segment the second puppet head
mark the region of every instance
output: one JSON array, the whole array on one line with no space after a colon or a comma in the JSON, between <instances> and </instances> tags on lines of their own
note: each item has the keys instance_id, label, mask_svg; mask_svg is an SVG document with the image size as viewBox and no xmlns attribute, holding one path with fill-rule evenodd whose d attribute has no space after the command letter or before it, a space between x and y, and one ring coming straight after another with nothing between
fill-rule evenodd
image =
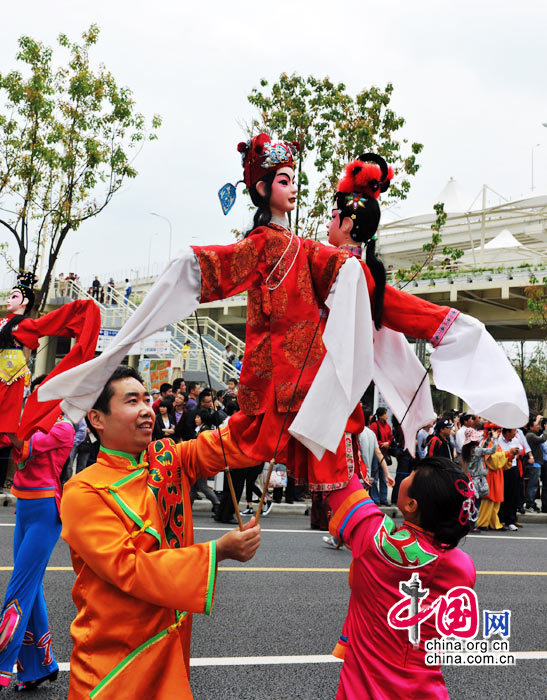
<instances>
[{"instance_id":1,"label":"second puppet head","mask_svg":"<svg viewBox=\"0 0 547 700\"><path fill-rule=\"evenodd\" d=\"M358 243L366 243L366 263L372 275L375 285L374 304L372 309L374 322L377 329L381 329L382 323L383 305L386 281L386 273L382 262L377 256L375 251L376 233L380 220L380 208L377 200L380 194L388 190L394 173L382 157L371 153L365 153L346 166L335 195L335 202L341 226L346 217L350 218L353 225L350 232L351 238Z\"/></svg>"},{"instance_id":2,"label":"second puppet head","mask_svg":"<svg viewBox=\"0 0 547 700\"><path fill-rule=\"evenodd\" d=\"M372 239L376 232L380 221L380 208L377 200L381 194L387 190L393 177L393 171L382 157L371 153L365 153L345 166L343 175L338 184L335 201L339 214L341 224L346 217L351 218L353 225L350 235L354 241L364 243Z\"/></svg>"}]
</instances>

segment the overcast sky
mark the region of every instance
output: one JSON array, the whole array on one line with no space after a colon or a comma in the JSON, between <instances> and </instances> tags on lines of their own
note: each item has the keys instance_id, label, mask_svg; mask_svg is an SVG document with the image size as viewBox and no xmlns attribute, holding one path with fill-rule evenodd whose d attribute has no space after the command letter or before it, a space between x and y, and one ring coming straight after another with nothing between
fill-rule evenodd
<instances>
[{"instance_id":1,"label":"overcast sky","mask_svg":"<svg viewBox=\"0 0 547 700\"><path fill-rule=\"evenodd\" d=\"M246 97L262 76L273 82L285 70L344 82L353 94L372 84L394 83L393 108L407 120L403 136L424 143L419 174L414 178L410 196L397 212L402 216L427 211L451 175L472 198L485 182L509 199L530 194L532 146L542 144L534 150L534 181L536 193L547 192L547 121L547 53L545 37L547 5L541 1L394 0L384 3L349 0L343 3L301 0L268 2L157 0L153 3L138 0L44 1L28 0L22 3L3 3L0 36L0 71L14 69L17 37L26 33L53 46L60 31L75 39L94 21L101 27L101 36L92 56L105 63L119 82L133 89L139 110L149 117L156 112L164 118L158 141L146 145L135 164L140 174L119 193L103 213L71 235L62 252L57 271L68 272L69 264L80 274L118 275L122 270L147 267L149 251L153 270L167 260L168 224L149 215L154 211L172 220L174 251L188 243L227 243L233 241L232 227L244 228L249 216L241 200L227 217L222 215L216 192L222 184L241 177L240 158L235 145L245 137L241 124L254 116Z\"/></svg>"}]
</instances>

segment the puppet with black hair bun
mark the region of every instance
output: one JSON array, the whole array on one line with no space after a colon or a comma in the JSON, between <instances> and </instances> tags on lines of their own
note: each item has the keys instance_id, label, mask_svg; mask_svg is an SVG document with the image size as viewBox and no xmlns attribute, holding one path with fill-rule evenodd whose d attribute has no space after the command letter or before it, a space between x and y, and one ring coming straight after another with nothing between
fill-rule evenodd
<instances>
[{"instance_id":1,"label":"puppet with black hair bun","mask_svg":"<svg viewBox=\"0 0 547 700\"><path fill-rule=\"evenodd\" d=\"M359 464L357 438L365 423L359 401L372 378L401 424L410 452L414 451L416 431L434 415L425 371L403 336L426 339L438 348L431 357L437 386L462 396L480 415L503 413L507 424L524 424L528 413L524 390L509 362L480 324L451 307L434 304L386 285L384 267L376 257L374 237L379 221L378 195L387 190L393 173L382 158L368 153L349 165L338 189L336 217L353 230L353 243L367 242L366 263L348 252L295 234L288 217L296 205L295 160L298 155L297 143L274 140L263 132L236 147L242 157L243 181L257 209L252 228L243 239L229 245L196 245L180 252L160 277L123 331L100 357L47 383L38 391L42 399L63 398L63 408L76 421L91 408L111 374L134 342L194 312L198 305L246 292L246 343L238 396L240 411L229 418L230 433L238 449L257 463L272 459L285 464L297 483L307 482L312 490L325 491L344 485ZM224 214L234 205L237 184L227 184L218 192ZM488 361L475 362L476 346L482 337ZM503 383L485 375L484 366L503 376ZM458 353L450 352L458 334ZM461 355L462 339L466 348L466 359ZM455 360L448 370L447 355Z\"/></svg>"},{"instance_id":2,"label":"puppet with black hair bun","mask_svg":"<svg viewBox=\"0 0 547 700\"><path fill-rule=\"evenodd\" d=\"M37 429L47 433L60 414L59 401L38 404L35 393L31 394L21 417L25 388L30 385L31 373L27 364L32 350L37 350L40 336L65 336L78 339L76 344L47 377L49 378L93 357L100 328L100 311L93 301L75 301L36 319L30 317L35 303L34 286L37 280L32 271L20 274L7 299L7 316L0 321L0 433L16 433L22 438L26 438Z\"/></svg>"},{"instance_id":3,"label":"puppet with black hair bun","mask_svg":"<svg viewBox=\"0 0 547 700\"><path fill-rule=\"evenodd\" d=\"M20 343L14 334L17 329L24 319L28 318L34 305L34 294L33 287L35 280L33 273L23 273L18 276L17 283L13 286L7 301L7 316L0 320L0 399L2 410L0 417L0 432L15 432L18 427L25 387L30 384L31 374L27 364L30 354L30 350Z\"/></svg>"},{"instance_id":4,"label":"puppet with black hair bun","mask_svg":"<svg viewBox=\"0 0 547 700\"><path fill-rule=\"evenodd\" d=\"M385 268L376 255L376 234L380 220L380 208L378 201L380 194L386 192L393 177L393 171L382 157L372 153L367 153L360 156L345 167L343 176L339 182L335 196L335 203L338 214L338 222L343 234L350 237L356 245L340 245L343 248L349 248L350 252L360 258L362 253L361 244L366 244L366 263L374 279L375 291L373 318L377 329L381 328L384 295L386 279ZM333 241L329 234L329 242L335 245L339 245ZM335 216L328 228L333 228Z\"/></svg>"}]
</instances>

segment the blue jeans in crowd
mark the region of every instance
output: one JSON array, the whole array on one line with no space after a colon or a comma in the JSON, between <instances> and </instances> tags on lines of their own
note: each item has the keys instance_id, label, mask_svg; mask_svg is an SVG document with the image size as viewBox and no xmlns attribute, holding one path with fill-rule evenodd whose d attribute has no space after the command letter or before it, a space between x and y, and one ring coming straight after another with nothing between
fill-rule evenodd
<instances>
[{"instance_id":1,"label":"blue jeans in crowd","mask_svg":"<svg viewBox=\"0 0 547 700\"><path fill-rule=\"evenodd\" d=\"M388 490L383 469L379 469L379 463L376 456L374 454L370 471L370 475L374 481L369 492L372 499L377 505L380 503L387 503L387 498ZM378 479L379 481L379 493L378 490Z\"/></svg>"},{"instance_id":2,"label":"blue jeans in crowd","mask_svg":"<svg viewBox=\"0 0 547 700\"><path fill-rule=\"evenodd\" d=\"M528 466L526 473L528 480L526 491L526 505L531 506L535 506L535 498L540 477L541 470L541 466L538 462Z\"/></svg>"}]
</instances>

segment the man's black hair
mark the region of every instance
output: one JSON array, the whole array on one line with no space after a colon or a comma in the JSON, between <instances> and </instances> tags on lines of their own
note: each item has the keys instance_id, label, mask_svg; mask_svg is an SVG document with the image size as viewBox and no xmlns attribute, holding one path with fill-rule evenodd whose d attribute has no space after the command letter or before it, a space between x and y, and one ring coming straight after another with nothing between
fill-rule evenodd
<instances>
[{"instance_id":1,"label":"man's black hair","mask_svg":"<svg viewBox=\"0 0 547 700\"><path fill-rule=\"evenodd\" d=\"M181 377L174 379L172 386L173 392L176 393L180 387L184 380L182 377Z\"/></svg>"},{"instance_id":2,"label":"man's black hair","mask_svg":"<svg viewBox=\"0 0 547 700\"><path fill-rule=\"evenodd\" d=\"M162 394L166 392L170 389L172 389L172 385L171 384L166 382L167 383L162 383L160 386L160 394Z\"/></svg>"},{"instance_id":3,"label":"man's black hair","mask_svg":"<svg viewBox=\"0 0 547 700\"><path fill-rule=\"evenodd\" d=\"M195 387L199 386L199 382L195 381L191 381L186 384L188 394L189 393L191 393L194 389Z\"/></svg>"},{"instance_id":4,"label":"man's black hair","mask_svg":"<svg viewBox=\"0 0 547 700\"><path fill-rule=\"evenodd\" d=\"M230 381L234 383L236 387L237 385L238 387L238 379L234 377L231 377L226 381L230 382Z\"/></svg>"},{"instance_id":5,"label":"man's black hair","mask_svg":"<svg viewBox=\"0 0 547 700\"><path fill-rule=\"evenodd\" d=\"M207 397L208 396L213 396L213 392L210 388L206 388L202 390L198 396L198 406L200 406L203 399Z\"/></svg>"},{"instance_id":6,"label":"man's black hair","mask_svg":"<svg viewBox=\"0 0 547 700\"><path fill-rule=\"evenodd\" d=\"M107 415L110 415L110 401L115 392L112 385L116 381L128 378L134 378L142 384L144 384L143 379L135 369L121 364L113 373L105 385L101 393L93 406L93 409L98 410Z\"/></svg>"}]
</instances>

